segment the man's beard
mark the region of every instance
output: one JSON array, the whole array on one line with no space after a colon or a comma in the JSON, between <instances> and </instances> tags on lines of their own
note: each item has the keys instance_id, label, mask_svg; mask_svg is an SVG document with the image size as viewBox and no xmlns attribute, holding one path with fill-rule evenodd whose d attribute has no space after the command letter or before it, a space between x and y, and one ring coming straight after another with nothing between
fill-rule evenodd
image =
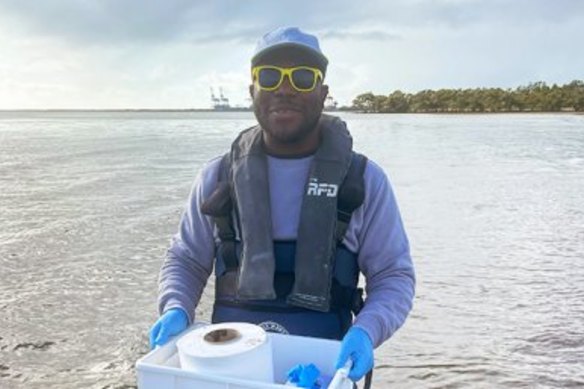
<instances>
[{"instance_id":1,"label":"man's beard","mask_svg":"<svg viewBox=\"0 0 584 389\"><path fill-rule=\"evenodd\" d=\"M272 138L281 144L296 144L301 142L309 136L312 132L317 130L317 129L321 114L319 113L308 118L296 128L291 131L279 131L271 128L268 118L261 115L258 108L254 108L255 116L263 131L267 132Z\"/></svg>"}]
</instances>

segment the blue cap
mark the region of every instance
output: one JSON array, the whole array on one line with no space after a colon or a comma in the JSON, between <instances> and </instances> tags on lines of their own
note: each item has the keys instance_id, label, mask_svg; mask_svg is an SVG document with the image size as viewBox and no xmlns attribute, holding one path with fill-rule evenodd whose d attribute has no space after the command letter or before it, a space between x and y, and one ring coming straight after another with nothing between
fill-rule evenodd
<instances>
[{"instance_id":1,"label":"blue cap","mask_svg":"<svg viewBox=\"0 0 584 389\"><path fill-rule=\"evenodd\" d=\"M251 62L254 66L266 54L274 50L289 47L293 47L305 50L307 53L312 54L317 62L322 68L323 72L327 68L328 60L321 51L317 37L313 35L302 32L298 27L280 27L264 35L257 43Z\"/></svg>"}]
</instances>

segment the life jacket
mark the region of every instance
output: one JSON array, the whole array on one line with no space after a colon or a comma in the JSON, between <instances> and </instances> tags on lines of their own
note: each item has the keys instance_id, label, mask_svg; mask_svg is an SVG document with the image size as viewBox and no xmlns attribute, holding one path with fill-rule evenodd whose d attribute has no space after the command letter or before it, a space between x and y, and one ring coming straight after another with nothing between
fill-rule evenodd
<instances>
[{"instance_id":1,"label":"life jacket","mask_svg":"<svg viewBox=\"0 0 584 389\"><path fill-rule=\"evenodd\" d=\"M269 217L269 210L258 210L264 203L269 209L269 202L257 201L267 189L267 168L259 163L245 161L249 165L244 167L246 179L238 181L234 176L235 160L244 157L265 158L261 146L261 129L254 127L242 132L232 146L232 150L223 156L219 170L217 188L202 206L202 212L213 217L220 242L217 248L215 272L215 300L212 322L241 321L259 324L269 331L324 338L341 339L352 323L352 314L357 313L362 304L362 290L357 288L359 271L356 253L349 251L342 243L353 212L362 204L364 197L364 172L367 162L367 157L352 151L352 143L346 143L350 137L343 122L336 118L324 115L320 122L324 133L321 146L326 152L315 154L315 159L320 158L326 162L314 161L304 197L297 241L274 241L257 219L259 214ZM334 208L328 211L330 227L327 233L322 226L311 227L313 223L303 223L303 217L331 204ZM330 247L330 253L321 253L321 257L310 255L309 278L302 281L298 265L307 252L322 251L321 247ZM243 232L245 223L253 225L253 231L264 230L260 235L267 235L270 241L261 247ZM327 169L337 169L339 165L331 164L331 155L341 162L347 161L345 173L328 174ZM256 272L272 266L272 278L260 277L253 280ZM254 206L245 206L245 200L238 199L238 195L256 199ZM247 280L242 276L242 269L246 265L253 279ZM325 272L317 273L316 278L310 278L322 262ZM252 287L241 294L241 283L249 282ZM260 177L260 182L250 183L249 176ZM238 189L246 185L254 186L246 192ZM273 255L272 259L263 254L268 250ZM306 200L311 196L315 198L312 204ZM314 240L307 245L307 236ZM302 297L294 300L295 293ZM313 289L314 282L320 285ZM327 184L318 186L319 181Z\"/></svg>"}]
</instances>

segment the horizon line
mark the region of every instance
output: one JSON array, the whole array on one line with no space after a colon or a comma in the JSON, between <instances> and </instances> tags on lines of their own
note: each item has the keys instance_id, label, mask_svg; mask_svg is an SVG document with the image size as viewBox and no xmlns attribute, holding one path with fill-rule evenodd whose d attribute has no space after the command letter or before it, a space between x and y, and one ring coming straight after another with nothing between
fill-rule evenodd
<instances>
[{"instance_id":1,"label":"horizon line","mask_svg":"<svg viewBox=\"0 0 584 389\"><path fill-rule=\"evenodd\" d=\"M213 112L245 111L251 111L251 108L237 108L233 107L225 110L219 110L211 108L12 108L0 108L0 112L72 112L76 111L81 112L135 112L154 111L159 112L163 111L174 112L183 112L187 111L206 112L206 111Z\"/></svg>"}]
</instances>

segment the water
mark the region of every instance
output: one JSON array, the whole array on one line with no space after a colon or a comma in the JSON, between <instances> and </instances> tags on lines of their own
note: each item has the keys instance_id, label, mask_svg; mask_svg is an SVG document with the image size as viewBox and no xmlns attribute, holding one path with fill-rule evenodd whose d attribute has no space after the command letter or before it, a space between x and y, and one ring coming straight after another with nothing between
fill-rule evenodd
<instances>
[{"instance_id":1,"label":"water","mask_svg":"<svg viewBox=\"0 0 584 389\"><path fill-rule=\"evenodd\" d=\"M413 388L584 387L584 121L584 115L372 115L342 114L351 127L357 149L379 163L390 175L409 235L418 275L417 295L413 312L403 328L376 352L375 387ZM249 113L0 113L0 388L128 388L135 386L134 362L147 351L147 330L156 318L156 278L168 241L174 232L193 179L204 162L225 151L238 130L254 123ZM209 289L197 311L198 318L208 319L211 306Z\"/></svg>"}]
</instances>

